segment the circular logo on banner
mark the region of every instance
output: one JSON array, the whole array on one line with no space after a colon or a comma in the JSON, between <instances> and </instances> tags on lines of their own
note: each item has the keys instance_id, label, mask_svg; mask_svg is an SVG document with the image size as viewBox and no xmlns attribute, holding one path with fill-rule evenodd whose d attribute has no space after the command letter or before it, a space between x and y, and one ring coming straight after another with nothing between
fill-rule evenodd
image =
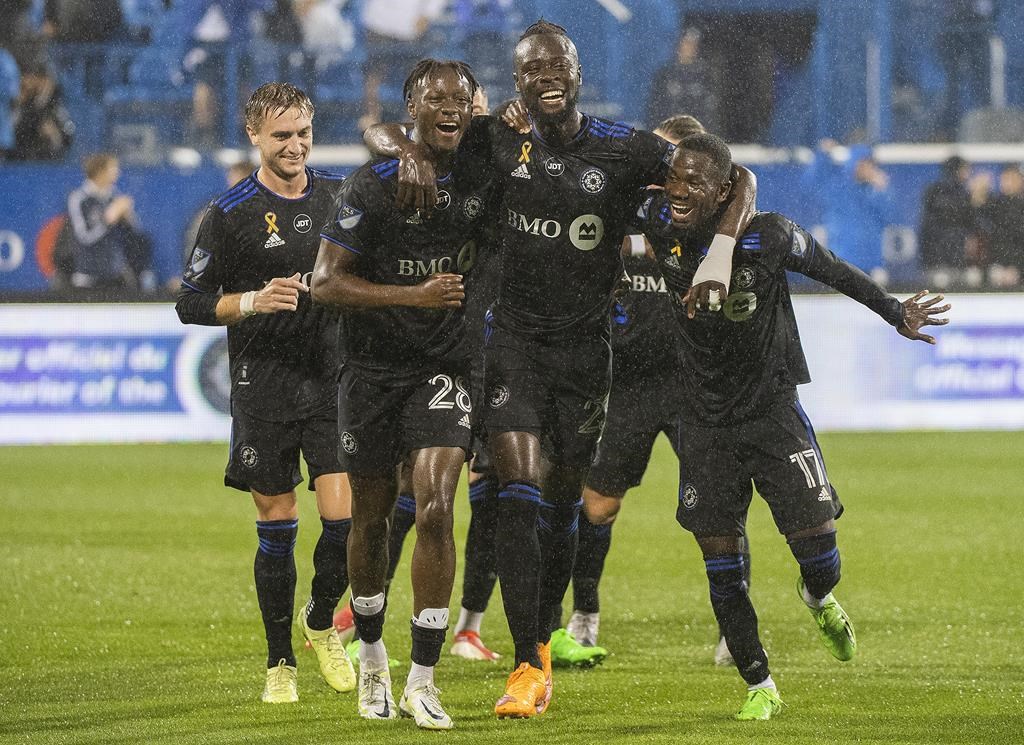
<instances>
[{"instance_id":1,"label":"circular logo on banner","mask_svg":"<svg viewBox=\"0 0 1024 745\"><path fill-rule=\"evenodd\" d=\"M575 247L582 251L590 251L597 247L603 238L603 221L599 216L591 214L578 216L570 225L569 234L570 240Z\"/></svg>"},{"instance_id":2,"label":"circular logo on banner","mask_svg":"<svg viewBox=\"0 0 1024 745\"><path fill-rule=\"evenodd\" d=\"M354 454L358 449L358 445L354 436L349 431L343 431L340 436L341 445L344 451L349 454Z\"/></svg>"},{"instance_id":3,"label":"circular logo on banner","mask_svg":"<svg viewBox=\"0 0 1024 745\"><path fill-rule=\"evenodd\" d=\"M689 510L693 509L697 505L698 497L695 487L691 484L686 484L684 489L682 501L685 508Z\"/></svg>"},{"instance_id":4,"label":"circular logo on banner","mask_svg":"<svg viewBox=\"0 0 1024 745\"><path fill-rule=\"evenodd\" d=\"M551 157L545 161L545 167L546 171L550 176L557 177L562 175L565 169L564 165L558 158Z\"/></svg>"},{"instance_id":5,"label":"circular logo on banner","mask_svg":"<svg viewBox=\"0 0 1024 745\"><path fill-rule=\"evenodd\" d=\"M580 184L583 190L591 194L598 194L605 188L607 177L600 169L594 168L590 168L582 173L580 180Z\"/></svg>"},{"instance_id":6,"label":"circular logo on banner","mask_svg":"<svg viewBox=\"0 0 1024 745\"><path fill-rule=\"evenodd\" d=\"M246 468L253 469L258 463L259 459L257 450L250 445L243 445L239 452L241 462Z\"/></svg>"},{"instance_id":7,"label":"circular logo on banner","mask_svg":"<svg viewBox=\"0 0 1024 745\"><path fill-rule=\"evenodd\" d=\"M230 398L231 386L227 338L221 337L211 342L202 353L198 366L198 380L201 393L211 407L224 414L230 414Z\"/></svg>"},{"instance_id":8,"label":"circular logo on banner","mask_svg":"<svg viewBox=\"0 0 1024 745\"><path fill-rule=\"evenodd\" d=\"M293 221L293 226L296 231L302 234L308 233L312 226L312 220L307 214L298 214Z\"/></svg>"},{"instance_id":9,"label":"circular logo on banner","mask_svg":"<svg viewBox=\"0 0 1024 745\"><path fill-rule=\"evenodd\" d=\"M437 196L435 206L438 210L446 210L451 204L452 198L450 193L445 190L439 190Z\"/></svg>"},{"instance_id":10,"label":"circular logo on banner","mask_svg":"<svg viewBox=\"0 0 1024 745\"><path fill-rule=\"evenodd\" d=\"M735 288L743 290L750 288L753 285L755 277L753 270L749 267L742 267L736 271L733 277L733 284Z\"/></svg>"},{"instance_id":11,"label":"circular logo on banner","mask_svg":"<svg viewBox=\"0 0 1024 745\"><path fill-rule=\"evenodd\" d=\"M490 407L496 409L501 407L507 403L510 397L510 392L506 386L499 384L492 389L489 399L489 403Z\"/></svg>"},{"instance_id":12,"label":"circular logo on banner","mask_svg":"<svg viewBox=\"0 0 1024 745\"><path fill-rule=\"evenodd\" d=\"M467 198L463 204L463 211L466 218L470 220L474 220L482 213L483 207L483 203L480 197L474 195Z\"/></svg>"}]
</instances>

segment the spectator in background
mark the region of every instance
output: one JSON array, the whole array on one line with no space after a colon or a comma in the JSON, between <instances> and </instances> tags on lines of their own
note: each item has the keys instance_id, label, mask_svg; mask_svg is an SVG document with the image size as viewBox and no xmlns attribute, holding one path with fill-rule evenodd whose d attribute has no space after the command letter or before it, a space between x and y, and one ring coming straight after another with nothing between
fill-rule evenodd
<instances>
[{"instance_id":1,"label":"spectator in background","mask_svg":"<svg viewBox=\"0 0 1024 745\"><path fill-rule=\"evenodd\" d=\"M0 48L0 161L13 150L15 143L14 127L15 123L15 110L20 88L20 74L14 57L4 49Z\"/></svg>"},{"instance_id":2,"label":"spectator in background","mask_svg":"<svg viewBox=\"0 0 1024 745\"><path fill-rule=\"evenodd\" d=\"M367 55L364 71L364 113L358 124L361 131L381 121L384 113L380 90L390 71L405 71L412 68L417 61L427 56L428 47L425 35L431 25L439 19L447 0L365 0L362 15ZM391 116L400 120L405 116L403 103L401 112L394 112Z\"/></svg>"},{"instance_id":3,"label":"spectator in background","mask_svg":"<svg viewBox=\"0 0 1024 745\"><path fill-rule=\"evenodd\" d=\"M980 209L980 224L987 243L988 255L992 261L989 267L989 282L995 288L1010 288L1020 284L1024 265L1024 178L1019 165L1007 165L1001 171L999 177L999 193L987 201Z\"/></svg>"},{"instance_id":4,"label":"spectator in background","mask_svg":"<svg viewBox=\"0 0 1024 745\"><path fill-rule=\"evenodd\" d=\"M995 32L995 20L998 9L996 0L946 0L943 4L945 11L943 30L937 38L938 55L946 75L946 84L941 126L952 140L962 115L973 109L988 106L990 102L990 38Z\"/></svg>"},{"instance_id":5,"label":"spectator in background","mask_svg":"<svg viewBox=\"0 0 1024 745\"><path fill-rule=\"evenodd\" d=\"M472 65L475 78L494 92L497 101L513 95L513 82L508 73L508 51L511 41L510 36L522 20L522 14L516 10L512 0L453 0L451 8L454 19L454 27L462 58Z\"/></svg>"},{"instance_id":6,"label":"spectator in background","mask_svg":"<svg viewBox=\"0 0 1024 745\"><path fill-rule=\"evenodd\" d=\"M71 287L81 290L91 290L106 293L103 299L115 299L140 291L148 293L156 289L155 276L151 268L151 241L141 230L136 216L132 197L116 193L115 186L120 174L119 162L115 155L105 153L89 155L84 162L86 181L68 196L67 211L73 237L74 271L71 277Z\"/></svg>"},{"instance_id":7,"label":"spectator in background","mask_svg":"<svg viewBox=\"0 0 1024 745\"><path fill-rule=\"evenodd\" d=\"M32 19L34 0L0 0L0 48L6 49L15 59L19 68L23 69L31 64L46 62L46 38L40 33Z\"/></svg>"},{"instance_id":8,"label":"spectator in background","mask_svg":"<svg viewBox=\"0 0 1024 745\"><path fill-rule=\"evenodd\" d=\"M831 249L841 258L868 273L876 283L884 285L890 280L883 259L883 237L886 226L895 221L888 175L878 165L869 146L861 144L850 146L847 151L832 140L823 140L804 178L812 193L817 193L823 201L823 218ZM845 155L849 155L841 164L834 163Z\"/></svg>"},{"instance_id":9,"label":"spectator in background","mask_svg":"<svg viewBox=\"0 0 1024 745\"><path fill-rule=\"evenodd\" d=\"M110 40L124 33L123 18L120 0L46 0L44 7L44 32L59 42L101 42Z\"/></svg>"},{"instance_id":10,"label":"spectator in background","mask_svg":"<svg viewBox=\"0 0 1024 745\"><path fill-rule=\"evenodd\" d=\"M920 227L918 237L918 252L929 286L939 290L947 289L964 270L968 254L976 252L977 221L970 191L968 187L971 170L969 164L960 157L951 157L942 164L942 173L939 179L927 187L923 197Z\"/></svg>"},{"instance_id":11,"label":"spectator in background","mask_svg":"<svg viewBox=\"0 0 1024 745\"><path fill-rule=\"evenodd\" d=\"M701 57L701 32L692 26L683 29L678 42L675 59L656 72L647 106L647 122L651 127L681 111L689 112L699 120L711 131L720 131L718 88L711 69Z\"/></svg>"},{"instance_id":12,"label":"spectator in background","mask_svg":"<svg viewBox=\"0 0 1024 745\"><path fill-rule=\"evenodd\" d=\"M60 84L54 79L47 65L35 64L22 72L15 131L15 148L11 159L26 160L62 160L71 146L74 134L74 125L64 105Z\"/></svg>"}]
</instances>

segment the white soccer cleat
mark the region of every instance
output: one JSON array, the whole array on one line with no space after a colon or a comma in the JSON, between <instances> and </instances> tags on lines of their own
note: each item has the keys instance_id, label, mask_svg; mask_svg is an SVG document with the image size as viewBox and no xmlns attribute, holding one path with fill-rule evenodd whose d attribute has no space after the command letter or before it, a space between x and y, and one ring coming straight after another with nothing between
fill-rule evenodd
<instances>
[{"instance_id":1,"label":"white soccer cleat","mask_svg":"<svg viewBox=\"0 0 1024 745\"><path fill-rule=\"evenodd\" d=\"M720 638L714 652L714 664L717 666L730 666L734 665L734 660L725 640L724 636Z\"/></svg>"},{"instance_id":2,"label":"white soccer cleat","mask_svg":"<svg viewBox=\"0 0 1024 745\"><path fill-rule=\"evenodd\" d=\"M395 719L398 715L392 693L390 674L386 668L381 670L367 669L361 667L359 675L358 697L359 695L358 709L360 716L366 719L377 720Z\"/></svg>"},{"instance_id":3,"label":"white soccer cleat","mask_svg":"<svg viewBox=\"0 0 1024 745\"><path fill-rule=\"evenodd\" d=\"M297 667L285 665L286 660L282 658L277 666L267 669L265 687L261 696L262 702L271 704L288 703L298 702L297 683Z\"/></svg>"},{"instance_id":4,"label":"white soccer cleat","mask_svg":"<svg viewBox=\"0 0 1024 745\"><path fill-rule=\"evenodd\" d=\"M442 707L439 698L440 690L430 683L411 690L407 689L403 692L399 706L399 710L402 716L414 718L416 725L421 728L432 730L448 730L453 728L454 724Z\"/></svg>"},{"instance_id":5,"label":"white soccer cleat","mask_svg":"<svg viewBox=\"0 0 1024 745\"><path fill-rule=\"evenodd\" d=\"M450 650L450 654L466 659L484 661L496 661L501 655L488 649L480 637L478 633L469 630L456 633Z\"/></svg>"},{"instance_id":6,"label":"white soccer cleat","mask_svg":"<svg viewBox=\"0 0 1024 745\"><path fill-rule=\"evenodd\" d=\"M574 610L567 625L566 629L570 635L582 646L587 647L592 647L597 646L597 642L599 626L599 613L585 613Z\"/></svg>"}]
</instances>

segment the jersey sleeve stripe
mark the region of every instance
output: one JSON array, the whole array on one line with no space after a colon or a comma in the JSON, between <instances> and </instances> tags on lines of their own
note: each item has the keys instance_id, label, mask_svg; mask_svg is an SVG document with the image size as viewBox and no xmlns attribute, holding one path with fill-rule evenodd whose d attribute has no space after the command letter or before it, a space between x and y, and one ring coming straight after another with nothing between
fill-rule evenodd
<instances>
[{"instance_id":1,"label":"jersey sleeve stripe","mask_svg":"<svg viewBox=\"0 0 1024 745\"><path fill-rule=\"evenodd\" d=\"M242 192L251 188L253 185L248 177L242 181L227 192L219 197L214 203L221 207L224 203L230 202Z\"/></svg>"},{"instance_id":2,"label":"jersey sleeve stripe","mask_svg":"<svg viewBox=\"0 0 1024 745\"><path fill-rule=\"evenodd\" d=\"M320 237L325 240L333 244L337 245L350 251L358 255L363 253L359 250L325 234L321 233Z\"/></svg>"},{"instance_id":3,"label":"jersey sleeve stripe","mask_svg":"<svg viewBox=\"0 0 1024 745\"><path fill-rule=\"evenodd\" d=\"M225 213L229 212L239 205L255 195L258 192L254 186L250 191L244 193L231 202L224 206L222 208Z\"/></svg>"},{"instance_id":4,"label":"jersey sleeve stripe","mask_svg":"<svg viewBox=\"0 0 1024 745\"><path fill-rule=\"evenodd\" d=\"M187 287L197 292L204 293L209 293L209 291L200 288L190 283L183 278L182 277L181 283Z\"/></svg>"}]
</instances>

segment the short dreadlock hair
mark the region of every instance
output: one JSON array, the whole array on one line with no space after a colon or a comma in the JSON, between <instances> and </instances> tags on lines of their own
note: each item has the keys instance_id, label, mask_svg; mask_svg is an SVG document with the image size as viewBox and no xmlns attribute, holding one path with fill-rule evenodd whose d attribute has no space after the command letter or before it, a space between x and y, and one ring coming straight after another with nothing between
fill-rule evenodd
<instances>
[{"instance_id":1,"label":"short dreadlock hair","mask_svg":"<svg viewBox=\"0 0 1024 745\"><path fill-rule=\"evenodd\" d=\"M480 86L475 77L470 66L465 62L454 60L440 60L432 58L427 58L419 61L414 67L405 81L403 87L403 97L405 101L411 100L415 88L435 73L443 69L450 69L469 83L472 95Z\"/></svg>"},{"instance_id":2,"label":"short dreadlock hair","mask_svg":"<svg viewBox=\"0 0 1024 745\"><path fill-rule=\"evenodd\" d=\"M557 24L553 23L541 18L525 30L520 37L519 42L531 36L549 34L562 36L570 38L565 28Z\"/></svg>"},{"instance_id":3,"label":"short dreadlock hair","mask_svg":"<svg viewBox=\"0 0 1024 745\"><path fill-rule=\"evenodd\" d=\"M699 134L706 132L705 128L696 118L690 115L682 114L667 118L658 124L655 128L656 131L663 133L673 140L678 142L692 135Z\"/></svg>"}]
</instances>

